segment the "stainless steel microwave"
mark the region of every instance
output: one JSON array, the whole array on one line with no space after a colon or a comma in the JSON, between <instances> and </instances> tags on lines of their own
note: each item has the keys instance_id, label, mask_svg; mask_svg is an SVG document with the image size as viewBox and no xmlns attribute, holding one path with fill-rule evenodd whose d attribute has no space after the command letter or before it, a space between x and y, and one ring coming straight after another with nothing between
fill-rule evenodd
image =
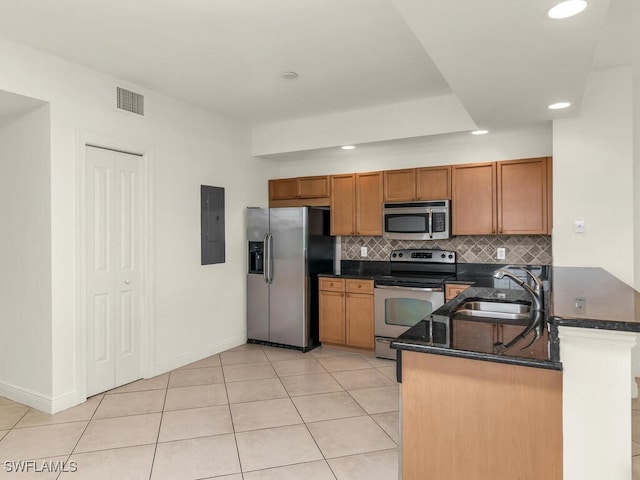
<instances>
[{"instance_id":1,"label":"stainless steel microwave","mask_svg":"<svg viewBox=\"0 0 640 480\"><path fill-rule=\"evenodd\" d=\"M450 215L449 200L439 200L437 201L391 203L385 203L383 209L383 237L388 239L411 240L431 240L448 239L450 235Z\"/></svg>"}]
</instances>

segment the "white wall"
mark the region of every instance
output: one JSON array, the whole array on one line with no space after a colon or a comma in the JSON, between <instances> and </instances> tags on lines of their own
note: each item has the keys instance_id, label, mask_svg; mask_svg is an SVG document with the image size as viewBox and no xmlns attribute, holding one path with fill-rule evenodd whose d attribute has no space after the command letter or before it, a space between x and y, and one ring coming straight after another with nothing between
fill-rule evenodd
<instances>
[{"instance_id":1,"label":"white wall","mask_svg":"<svg viewBox=\"0 0 640 480\"><path fill-rule=\"evenodd\" d=\"M475 136L468 133L460 133L361 145L356 150L345 151L337 148L270 156L279 165L278 176L286 177L370 171L438 165L467 163L547 156L552 154L551 124L541 124L532 126L495 131L483 136Z\"/></svg>"},{"instance_id":2,"label":"white wall","mask_svg":"<svg viewBox=\"0 0 640 480\"><path fill-rule=\"evenodd\" d=\"M52 391L54 409L65 408L76 401L78 356L85 353L77 351L77 226L76 160L79 155L75 139L86 134L102 139L105 145L128 145L138 153L152 152L154 175L152 179L155 234L153 245L155 261L152 283L156 289L153 300L155 335L150 341L154 354L151 373L159 373L244 341L246 328L245 303L245 253L244 208L249 205L265 205L267 200L267 178L273 176L274 168L269 161L250 158L250 130L243 124L150 91L145 91L148 116L144 119L114 111L115 79L91 70L12 42L0 39L0 56L3 60L0 89L48 101L51 106L51 268ZM199 188L202 183L225 187L227 256L225 264L200 266L199 229Z\"/></svg>"},{"instance_id":3,"label":"white wall","mask_svg":"<svg viewBox=\"0 0 640 480\"><path fill-rule=\"evenodd\" d=\"M20 392L33 399L50 397L52 391L51 372L51 227L49 117L49 106L42 106L36 110L6 119L0 128L0 217L2 232L0 236L0 263L2 273L0 277L0 384L16 393Z\"/></svg>"},{"instance_id":4,"label":"white wall","mask_svg":"<svg viewBox=\"0 0 640 480\"><path fill-rule=\"evenodd\" d=\"M265 155L308 150L348 144L358 144L393 139L400 139L453 132L473 130L477 127L455 94L373 107L256 126L253 130L252 151L253 155Z\"/></svg>"},{"instance_id":5,"label":"white wall","mask_svg":"<svg viewBox=\"0 0 640 480\"><path fill-rule=\"evenodd\" d=\"M621 67L612 69L591 72L580 113L577 117L555 121L553 126L554 186L554 209L553 250L554 264L564 266L600 266L632 286L634 282L634 194L632 118L633 96L631 68ZM575 219L585 219L585 234L575 234L573 228Z\"/></svg>"}]
</instances>

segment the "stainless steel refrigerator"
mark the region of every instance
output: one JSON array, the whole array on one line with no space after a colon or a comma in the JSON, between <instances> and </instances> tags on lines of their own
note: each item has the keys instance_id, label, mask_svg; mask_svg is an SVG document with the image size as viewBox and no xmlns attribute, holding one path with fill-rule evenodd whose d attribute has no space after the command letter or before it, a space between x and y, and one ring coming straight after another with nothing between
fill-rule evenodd
<instances>
[{"instance_id":1,"label":"stainless steel refrigerator","mask_svg":"<svg viewBox=\"0 0 640 480\"><path fill-rule=\"evenodd\" d=\"M333 273L335 238L330 236L329 209L320 207L295 207L291 208L247 208L247 241L248 263L247 286L247 334L249 342L291 347L306 351L318 346L318 273Z\"/></svg>"}]
</instances>

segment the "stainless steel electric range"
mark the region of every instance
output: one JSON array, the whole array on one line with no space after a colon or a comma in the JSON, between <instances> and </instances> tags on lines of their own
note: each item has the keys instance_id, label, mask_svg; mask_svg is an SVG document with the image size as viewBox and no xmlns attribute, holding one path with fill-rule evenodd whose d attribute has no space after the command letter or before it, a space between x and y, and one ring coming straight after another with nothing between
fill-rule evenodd
<instances>
[{"instance_id":1,"label":"stainless steel electric range","mask_svg":"<svg viewBox=\"0 0 640 480\"><path fill-rule=\"evenodd\" d=\"M374 285L375 316L375 342L376 356L381 358L396 359L396 351L390 348L390 342L430 314L444 304L444 284L446 280L456 276L456 253L452 251L429 249L406 249L393 251L390 255L390 274L376 277Z\"/></svg>"}]
</instances>

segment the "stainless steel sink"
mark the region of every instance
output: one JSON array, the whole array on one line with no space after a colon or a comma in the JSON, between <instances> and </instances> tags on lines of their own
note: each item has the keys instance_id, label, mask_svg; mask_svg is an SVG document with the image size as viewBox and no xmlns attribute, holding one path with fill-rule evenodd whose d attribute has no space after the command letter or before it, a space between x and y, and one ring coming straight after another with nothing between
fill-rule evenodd
<instances>
[{"instance_id":1,"label":"stainless steel sink","mask_svg":"<svg viewBox=\"0 0 640 480\"><path fill-rule=\"evenodd\" d=\"M529 304L500 302L476 300L463 303L459 306L455 313L466 316L503 319L520 320L526 320L529 316L531 308Z\"/></svg>"}]
</instances>

